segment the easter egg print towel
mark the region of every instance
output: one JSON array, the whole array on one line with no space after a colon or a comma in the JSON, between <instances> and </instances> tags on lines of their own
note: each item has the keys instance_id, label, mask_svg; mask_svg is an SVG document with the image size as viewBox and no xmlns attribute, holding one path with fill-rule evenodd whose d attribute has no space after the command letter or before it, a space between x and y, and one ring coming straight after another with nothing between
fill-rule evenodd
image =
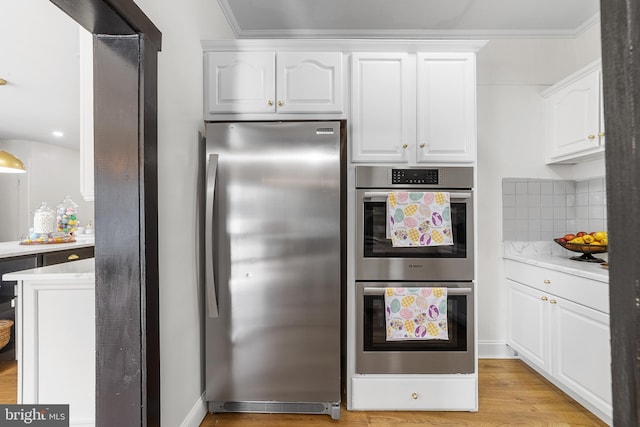
<instances>
[{"instance_id":1,"label":"easter egg print towel","mask_svg":"<svg viewBox=\"0 0 640 427\"><path fill-rule=\"evenodd\" d=\"M447 313L447 288L385 288L385 303L386 337L387 341L418 340L448 340Z\"/></svg>"},{"instance_id":2,"label":"easter egg print towel","mask_svg":"<svg viewBox=\"0 0 640 427\"><path fill-rule=\"evenodd\" d=\"M451 215L450 196L448 192L389 192L387 199L388 225L388 235L391 239L393 247L432 246L453 245L453 238L451 222Z\"/></svg>"}]
</instances>

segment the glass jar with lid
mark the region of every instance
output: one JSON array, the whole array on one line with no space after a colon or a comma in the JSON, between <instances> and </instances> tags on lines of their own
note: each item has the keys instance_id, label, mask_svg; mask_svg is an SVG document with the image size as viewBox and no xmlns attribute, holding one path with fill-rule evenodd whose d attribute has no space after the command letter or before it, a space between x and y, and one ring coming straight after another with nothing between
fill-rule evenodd
<instances>
[{"instance_id":1,"label":"glass jar with lid","mask_svg":"<svg viewBox=\"0 0 640 427\"><path fill-rule=\"evenodd\" d=\"M62 232L66 235L73 235L76 230L78 225L77 212L77 204L71 200L70 196L66 196L64 200L59 203L56 207L57 232Z\"/></svg>"},{"instance_id":2,"label":"glass jar with lid","mask_svg":"<svg viewBox=\"0 0 640 427\"><path fill-rule=\"evenodd\" d=\"M54 210L48 207L47 202L42 202L41 207L37 209L33 212L33 233L38 235L45 234L53 233L56 229L56 214Z\"/></svg>"}]
</instances>

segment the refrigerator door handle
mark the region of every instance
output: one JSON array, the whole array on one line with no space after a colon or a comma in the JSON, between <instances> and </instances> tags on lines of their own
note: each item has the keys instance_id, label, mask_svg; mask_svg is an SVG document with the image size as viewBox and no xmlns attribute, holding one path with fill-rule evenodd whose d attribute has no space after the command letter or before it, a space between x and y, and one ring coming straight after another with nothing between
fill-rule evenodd
<instances>
[{"instance_id":1,"label":"refrigerator door handle","mask_svg":"<svg viewBox=\"0 0 640 427\"><path fill-rule=\"evenodd\" d=\"M215 283L215 274L213 260L213 243L214 239L213 230L214 223L213 218L214 202L218 161L218 154L212 154L208 157L206 177L205 236L205 283L207 298L208 313L210 318L216 318L219 316Z\"/></svg>"}]
</instances>

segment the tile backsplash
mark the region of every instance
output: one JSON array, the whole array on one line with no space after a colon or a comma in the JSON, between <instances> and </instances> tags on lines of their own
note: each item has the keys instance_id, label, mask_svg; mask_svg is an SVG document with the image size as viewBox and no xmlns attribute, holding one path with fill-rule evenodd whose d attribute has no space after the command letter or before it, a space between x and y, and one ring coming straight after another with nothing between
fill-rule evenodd
<instances>
[{"instance_id":1,"label":"tile backsplash","mask_svg":"<svg viewBox=\"0 0 640 427\"><path fill-rule=\"evenodd\" d=\"M595 178L581 181L563 180L550 180L515 178L504 178L502 184L503 210L503 241L547 241L570 232L585 231L606 231L606 195L604 178Z\"/></svg>"}]
</instances>

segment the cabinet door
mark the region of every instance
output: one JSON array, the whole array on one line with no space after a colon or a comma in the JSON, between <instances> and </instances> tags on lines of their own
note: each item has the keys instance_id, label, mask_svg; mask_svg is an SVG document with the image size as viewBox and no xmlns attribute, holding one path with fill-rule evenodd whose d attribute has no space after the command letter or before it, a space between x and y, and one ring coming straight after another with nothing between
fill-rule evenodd
<instances>
[{"instance_id":1,"label":"cabinet door","mask_svg":"<svg viewBox=\"0 0 640 427\"><path fill-rule=\"evenodd\" d=\"M414 92L415 72L409 63L411 58L405 53L353 53L352 58L352 160L356 162L405 162L413 160L415 151L415 97Z\"/></svg>"},{"instance_id":2,"label":"cabinet door","mask_svg":"<svg viewBox=\"0 0 640 427\"><path fill-rule=\"evenodd\" d=\"M551 333L553 337L554 356L553 365L553 376L568 387L573 390L611 417L612 411L610 334L609 329L609 316L593 309L563 299L550 297L552 312Z\"/></svg>"},{"instance_id":3,"label":"cabinet door","mask_svg":"<svg viewBox=\"0 0 640 427\"><path fill-rule=\"evenodd\" d=\"M597 149L600 145L600 72L598 68L585 75L548 96L544 101L548 160L559 157L580 153L587 150Z\"/></svg>"},{"instance_id":4,"label":"cabinet door","mask_svg":"<svg viewBox=\"0 0 640 427\"><path fill-rule=\"evenodd\" d=\"M277 54L277 112L282 113L341 113L343 109L342 83L342 52L283 52Z\"/></svg>"},{"instance_id":5,"label":"cabinet door","mask_svg":"<svg viewBox=\"0 0 640 427\"><path fill-rule=\"evenodd\" d=\"M95 312L95 287L93 282L82 282L64 283L59 280L50 281L23 281L21 287L23 292L19 297L18 314L23 323L19 326L18 333L19 356L18 361L18 404L70 404L70 419L68 425L77 426L95 425Z\"/></svg>"},{"instance_id":6,"label":"cabinet door","mask_svg":"<svg viewBox=\"0 0 640 427\"><path fill-rule=\"evenodd\" d=\"M206 52L205 57L205 114L228 113L275 113L275 52L260 52L248 51L246 52Z\"/></svg>"},{"instance_id":7,"label":"cabinet door","mask_svg":"<svg viewBox=\"0 0 640 427\"><path fill-rule=\"evenodd\" d=\"M417 94L417 162L441 161L446 162L469 162L475 160L476 146L476 120L475 116L476 100L475 73L475 55L471 53L425 53L417 55Z\"/></svg>"},{"instance_id":8,"label":"cabinet door","mask_svg":"<svg viewBox=\"0 0 640 427\"><path fill-rule=\"evenodd\" d=\"M507 280L508 290L508 316L507 343L524 357L545 371L550 373L550 340L548 332L549 318L549 310L548 297L535 289Z\"/></svg>"}]
</instances>

